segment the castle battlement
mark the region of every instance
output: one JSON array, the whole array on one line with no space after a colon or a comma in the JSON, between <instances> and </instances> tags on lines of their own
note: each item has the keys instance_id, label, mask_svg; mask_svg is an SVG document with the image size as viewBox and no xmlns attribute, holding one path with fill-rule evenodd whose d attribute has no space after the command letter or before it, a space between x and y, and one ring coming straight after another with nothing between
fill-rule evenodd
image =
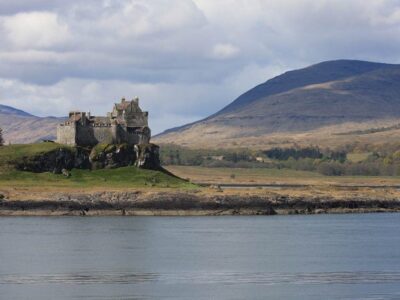
<instances>
[{"instance_id":1,"label":"castle battlement","mask_svg":"<svg viewBox=\"0 0 400 300\"><path fill-rule=\"evenodd\" d=\"M67 120L63 123L58 125L57 130L57 142L63 144L85 146L93 146L99 143L118 144L124 143L131 144L147 144L150 142L151 132L148 126L148 112L143 112L139 106L139 100L136 96L132 101L126 101L124 97L120 103L115 103L112 111L105 116L93 116L89 113L78 111L71 111Z\"/></svg>"}]
</instances>

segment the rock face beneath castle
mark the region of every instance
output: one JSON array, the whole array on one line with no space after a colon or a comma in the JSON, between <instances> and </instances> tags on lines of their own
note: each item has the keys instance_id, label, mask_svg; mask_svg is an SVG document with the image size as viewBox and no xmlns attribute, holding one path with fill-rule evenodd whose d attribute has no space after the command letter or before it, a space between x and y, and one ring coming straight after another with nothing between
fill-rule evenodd
<instances>
[{"instance_id":1,"label":"rock face beneath castle","mask_svg":"<svg viewBox=\"0 0 400 300\"><path fill-rule=\"evenodd\" d=\"M160 165L159 152L159 146L152 144L131 145L125 144L116 144L111 145L99 145L93 148L76 146L72 147L62 147L31 157L25 157L19 161L15 161L14 165L17 170L34 172L38 173L45 172L52 172L56 174L60 174L64 172L63 170L80 169L91 169L93 170L107 168L118 168L122 167L133 166L144 169L156 170L166 172Z\"/></svg>"},{"instance_id":2,"label":"rock face beneath castle","mask_svg":"<svg viewBox=\"0 0 400 300\"><path fill-rule=\"evenodd\" d=\"M101 117L91 116L90 113L80 112L70 112L68 120L61 124L57 128L57 142L61 144L80 146L94 146L100 143L109 144L127 144L132 145L147 144L150 142L151 132L148 126L148 112L143 112L139 106L139 99L136 98L131 101L127 101L123 98L120 103L115 103L112 112L108 113L106 117Z\"/></svg>"}]
</instances>

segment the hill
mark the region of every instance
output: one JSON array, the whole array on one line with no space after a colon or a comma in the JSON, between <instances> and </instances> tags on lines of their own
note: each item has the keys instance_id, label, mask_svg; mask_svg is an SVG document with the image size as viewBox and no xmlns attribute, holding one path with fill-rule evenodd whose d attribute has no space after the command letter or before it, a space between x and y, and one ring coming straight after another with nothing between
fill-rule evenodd
<instances>
[{"instance_id":1,"label":"hill","mask_svg":"<svg viewBox=\"0 0 400 300\"><path fill-rule=\"evenodd\" d=\"M303 69L288 72L267 81L246 92L220 111L203 120L167 131L155 138L156 143L169 143L174 142L181 145L193 147L268 147L279 145L306 144L321 144L333 146L357 140L361 142L377 142L388 141L394 137L400 137L400 130L398 124L400 120L400 65L387 64L348 60L323 62Z\"/></svg>"},{"instance_id":2,"label":"hill","mask_svg":"<svg viewBox=\"0 0 400 300\"><path fill-rule=\"evenodd\" d=\"M0 104L0 127L3 128L4 136L6 143L10 143L14 144L19 143L33 143L45 139L54 140L56 137L56 126L63 120L62 118L48 117L38 117L18 109Z\"/></svg>"}]
</instances>

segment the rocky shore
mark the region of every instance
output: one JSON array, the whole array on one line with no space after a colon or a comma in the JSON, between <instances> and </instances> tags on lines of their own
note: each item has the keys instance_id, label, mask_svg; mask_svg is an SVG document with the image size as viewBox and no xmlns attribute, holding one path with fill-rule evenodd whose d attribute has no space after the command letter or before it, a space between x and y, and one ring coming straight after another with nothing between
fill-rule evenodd
<instances>
[{"instance_id":1,"label":"rocky shore","mask_svg":"<svg viewBox=\"0 0 400 300\"><path fill-rule=\"evenodd\" d=\"M32 215L79 216L96 216L117 215L122 216L145 215L175 216L202 215L269 215L343 213L388 212L400 212L400 197L367 197L362 195L358 196L350 193L347 198L342 196L317 195L313 196L297 195L291 196L273 193L259 194L206 193L199 191L158 191L154 192L132 191L125 192L119 191L108 191L106 192L59 193L43 193L29 199L29 196L9 198L5 195L0 196L0 216Z\"/></svg>"}]
</instances>

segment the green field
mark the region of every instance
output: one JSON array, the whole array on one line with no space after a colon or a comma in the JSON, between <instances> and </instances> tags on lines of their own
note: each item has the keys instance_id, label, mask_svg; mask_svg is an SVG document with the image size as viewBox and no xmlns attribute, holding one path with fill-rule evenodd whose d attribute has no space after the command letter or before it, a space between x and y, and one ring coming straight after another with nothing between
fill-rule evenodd
<instances>
[{"instance_id":1,"label":"green field","mask_svg":"<svg viewBox=\"0 0 400 300\"><path fill-rule=\"evenodd\" d=\"M400 177L394 176L325 176L317 172L301 171L289 169L249 168L212 168L185 166L167 166L167 169L171 172L182 178L190 179L193 183L205 183L214 184L225 183L240 184L244 183L249 184L261 184L280 183L295 184L318 185L350 184L359 185L400 185Z\"/></svg>"},{"instance_id":2,"label":"green field","mask_svg":"<svg viewBox=\"0 0 400 300\"><path fill-rule=\"evenodd\" d=\"M44 173L35 173L20 171L8 171L0 173L0 186L7 187L62 187L85 188L95 187L114 188L152 187L169 188L190 188L195 186L178 178L176 178L158 171L147 170L139 169L135 167L124 167L116 169L104 169L91 171L89 170L81 170L75 169L71 171L71 177L66 177L62 175L56 175L48 172Z\"/></svg>"},{"instance_id":3,"label":"green field","mask_svg":"<svg viewBox=\"0 0 400 300\"><path fill-rule=\"evenodd\" d=\"M373 153L369 152L366 152L364 153L348 153L347 155L347 159L351 162L356 163L364 161Z\"/></svg>"}]
</instances>

